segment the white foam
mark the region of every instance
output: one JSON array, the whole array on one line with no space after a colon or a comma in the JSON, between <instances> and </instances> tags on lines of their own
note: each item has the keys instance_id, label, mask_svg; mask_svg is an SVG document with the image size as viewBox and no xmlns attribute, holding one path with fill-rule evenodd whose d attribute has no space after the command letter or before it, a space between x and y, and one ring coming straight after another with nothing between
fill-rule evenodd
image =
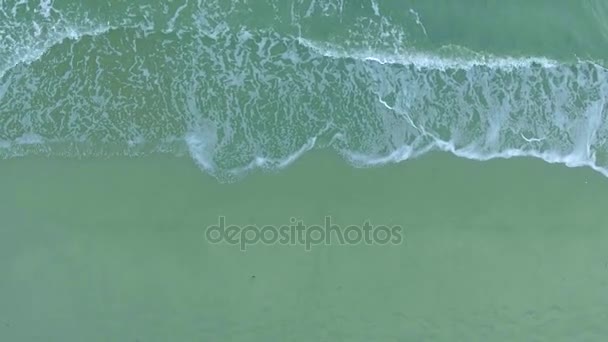
<instances>
[{"instance_id":1,"label":"white foam","mask_svg":"<svg viewBox=\"0 0 608 342\"><path fill-rule=\"evenodd\" d=\"M498 152L486 154L481 154L470 151L454 149L451 152L455 155L463 158L482 161L487 161L493 159L508 159L516 157L531 157L543 160L543 161L554 164L558 163L570 167L588 167L608 177L608 169L603 168L596 165L594 159L586 159L575 153L564 155L551 151L543 152L533 150L531 151L527 151L516 149L508 149Z\"/></svg>"},{"instance_id":2,"label":"white foam","mask_svg":"<svg viewBox=\"0 0 608 342\"><path fill-rule=\"evenodd\" d=\"M540 159L548 163L555 164L562 164L568 167L588 167L608 177L608 169L598 166L595 162L595 156L586 157L576 151L566 154L561 154L555 151L547 151L527 150L511 148L499 151L486 153L479 151L477 147L473 145L460 148L456 147L453 142L448 142L440 140L436 140L431 144L420 150L416 151L409 146L405 145L384 156L376 156L341 150L341 153L352 163L356 166L378 166L393 163L399 163L419 156L433 150L438 150L450 153L456 156L470 160L485 161L496 159L509 159L519 157L528 157Z\"/></svg>"},{"instance_id":3,"label":"white foam","mask_svg":"<svg viewBox=\"0 0 608 342\"><path fill-rule=\"evenodd\" d=\"M377 166L386 164L391 163L396 163L404 161L409 159L413 157L414 149L410 146L404 145L385 156L371 156L359 153L353 152L347 152L343 153L350 162L356 165L363 166Z\"/></svg>"},{"instance_id":4,"label":"white foam","mask_svg":"<svg viewBox=\"0 0 608 342\"><path fill-rule=\"evenodd\" d=\"M525 141L530 142L541 142L545 140L545 138L528 138L522 133L520 133L521 136Z\"/></svg>"},{"instance_id":5,"label":"white foam","mask_svg":"<svg viewBox=\"0 0 608 342\"><path fill-rule=\"evenodd\" d=\"M15 139L15 143L22 145L26 145L43 144L45 139L41 136L35 133L27 133L22 135L22 136Z\"/></svg>"},{"instance_id":6,"label":"white foam","mask_svg":"<svg viewBox=\"0 0 608 342\"><path fill-rule=\"evenodd\" d=\"M90 30L81 31L77 28L73 27L67 27L58 35L49 39L42 44L37 44L38 42L33 43L31 46L20 49L21 53L12 57L9 62L4 65L0 66L0 78L2 78L7 71L21 64L31 64L39 59L50 49L68 39L73 40L78 40L85 36L96 36L107 33L112 27L108 26L99 26Z\"/></svg>"},{"instance_id":7,"label":"white foam","mask_svg":"<svg viewBox=\"0 0 608 342\"><path fill-rule=\"evenodd\" d=\"M409 11L415 18L416 24L420 26L425 36L429 37L428 36L426 29L422 23L422 22L419 15L414 9L410 8Z\"/></svg>"},{"instance_id":8,"label":"white foam","mask_svg":"<svg viewBox=\"0 0 608 342\"><path fill-rule=\"evenodd\" d=\"M191 156L197 165L208 172L213 173L215 169L215 166L212 160L213 156L210 150L210 145L209 141L199 134L191 133L185 136L185 140L189 150Z\"/></svg>"},{"instance_id":9,"label":"white foam","mask_svg":"<svg viewBox=\"0 0 608 342\"><path fill-rule=\"evenodd\" d=\"M255 157L253 161L242 167L235 168L228 171L229 173L237 176L258 168L280 170L285 168L297 160L303 155L314 148L316 143L317 137L312 137L303 145L298 150L283 158L273 158L261 156Z\"/></svg>"},{"instance_id":10,"label":"white foam","mask_svg":"<svg viewBox=\"0 0 608 342\"><path fill-rule=\"evenodd\" d=\"M372 10L373 8L374 13L376 16L380 16L380 14L378 4L375 0L371 0Z\"/></svg>"},{"instance_id":11,"label":"white foam","mask_svg":"<svg viewBox=\"0 0 608 342\"><path fill-rule=\"evenodd\" d=\"M485 67L493 69L503 69L508 70L520 68L528 68L534 65L538 65L544 68L554 68L560 65L557 61L542 57L528 57L524 58L512 57L501 57L489 55L481 56L471 59L445 57L429 53L413 51L401 54L380 54L370 51L349 51L331 44L316 42L302 37L298 37L298 42L304 46L323 56L333 58L350 58L365 61L371 61L383 64L396 64L412 66L419 69L433 69L437 70L456 69L471 69L477 67Z\"/></svg>"},{"instance_id":12,"label":"white foam","mask_svg":"<svg viewBox=\"0 0 608 342\"><path fill-rule=\"evenodd\" d=\"M50 17L50 13L52 9L53 4L53 0L40 0L40 4L39 5L40 9L40 13L44 16L42 17L48 18Z\"/></svg>"},{"instance_id":13,"label":"white foam","mask_svg":"<svg viewBox=\"0 0 608 342\"><path fill-rule=\"evenodd\" d=\"M17 8L22 5L26 6L27 8L28 0L18 0L14 5L11 10L11 14L14 16L18 15L17 14Z\"/></svg>"},{"instance_id":14,"label":"white foam","mask_svg":"<svg viewBox=\"0 0 608 342\"><path fill-rule=\"evenodd\" d=\"M130 147L135 147L140 146L146 143L146 139L143 136L139 135L131 139L128 139L127 141L127 145Z\"/></svg>"},{"instance_id":15,"label":"white foam","mask_svg":"<svg viewBox=\"0 0 608 342\"><path fill-rule=\"evenodd\" d=\"M171 32L174 30L174 26L176 21L180 15L180 14L189 4L189 0L186 0L186 1L183 5L179 6L174 14L167 24L167 28L165 31L166 33Z\"/></svg>"}]
</instances>

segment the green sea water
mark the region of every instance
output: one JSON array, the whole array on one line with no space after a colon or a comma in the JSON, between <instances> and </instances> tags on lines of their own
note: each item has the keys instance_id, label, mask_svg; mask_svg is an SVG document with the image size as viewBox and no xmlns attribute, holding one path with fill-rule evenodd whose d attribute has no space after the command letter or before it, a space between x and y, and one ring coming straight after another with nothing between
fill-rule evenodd
<instances>
[{"instance_id":1,"label":"green sea water","mask_svg":"<svg viewBox=\"0 0 608 342\"><path fill-rule=\"evenodd\" d=\"M0 341L470 341L474 340L597 341L608 337L608 234L603 213L608 194L608 69L608 3L602 0L563 1L241 0L107 1L0 0ZM403 242L395 245L320 245L307 252L302 246L256 244L246 249L206 241L205 229L223 216L233 224L282 225L294 217L318 225L328 216L343 227L367 221L404 227Z\"/></svg>"}]
</instances>

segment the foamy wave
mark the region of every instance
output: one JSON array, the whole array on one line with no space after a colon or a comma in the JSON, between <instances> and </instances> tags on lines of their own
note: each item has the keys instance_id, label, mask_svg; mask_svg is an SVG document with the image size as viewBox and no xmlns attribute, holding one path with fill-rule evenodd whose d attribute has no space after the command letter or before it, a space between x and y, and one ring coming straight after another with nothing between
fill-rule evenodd
<instances>
[{"instance_id":1,"label":"foamy wave","mask_svg":"<svg viewBox=\"0 0 608 342\"><path fill-rule=\"evenodd\" d=\"M279 170L286 168L305 154L315 148L317 140L316 136L311 138L297 150L287 156L281 157L271 157L260 155L253 157L251 162L245 165L225 170L220 169L213 160L216 155L213 154L216 142L214 137L208 140L200 133L191 133L186 136L185 141L190 155L194 162L203 170L225 181L228 180L224 175L228 175L232 179L239 178L256 169Z\"/></svg>"},{"instance_id":2,"label":"foamy wave","mask_svg":"<svg viewBox=\"0 0 608 342\"><path fill-rule=\"evenodd\" d=\"M484 153L474 146L470 146L462 148L457 148L454 143L438 140L420 150L415 150L412 146L405 145L384 156L367 155L347 150L340 150L340 152L353 166L360 167L376 167L388 164L404 162L424 155L431 151L439 151L446 152L458 157L470 160L483 161L487 161L495 159L506 159L527 157L539 159L551 164L561 164L571 168L584 167L588 167L608 177L608 169L597 165L594 156L587 157L575 151L565 154L553 151L545 151L514 149L507 149L490 153Z\"/></svg>"},{"instance_id":3,"label":"foamy wave","mask_svg":"<svg viewBox=\"0 0 608 342\"><path fill-rule=\"evenodd\" d=\"M205 139L202 135L193 133L189 133L185 138L186 143L188 147L191 157L198 166L202 169L208 172L214 174L216 167L213 161L213 153L211 144L209 139Z\"/></svg>"},{"instance_id":4,"label":"foamy wave","mask_svg":"<svg viewBox=\"0 0 608 342\"><path fill-rule=\"evenodd\" d=\"M44 144L44 138L37 134L33 133L27 133L29 134L25 134L18 138L14 141L18 144L25 145Z\"/></svg>"},{"instance_id":5,"label":"foamy wave","mask_svg":"<svg viewBox=\"0 0 608 342\"><path fill-rule=\"evenodd\" d=\"M62 43L67 40L77 41L86 36L96 36L104 34L110 31L112 27L105 25L101 25L91 29L85 29L83 30L77 27L67 27L63 29L53 37L40 41L35 40L28 46L16 48L17 54L13 55L6 64L0 66L0 78L2 78L6 73L8 71L20 64L30 64L40 59L48 51L55 46Z\"/></svg>"},{"instance_id":6,"label":"foamy wave","mask_svg":"<svg viewBox=\"0 0 608 342\"><path fill-rule=\"evenodd\" d=\"M542 57L528 57L524 58L508 57L502 57L487 55L476 54L475 59L470 59L451 57L443 57L435 54L412 51L397 55L388 53L382 54L372 51L348 51L338 46L327 43L316 42L299 36L297 42L323 56L333 58L350 58L359 60L376 62L382 64L396 64L412 66L419 69L432 69L436 70L457 69L470 69L476 67L483 67L508 70L519 68L527 68L537 65L544 68L556 68L560 63L554 60Z\"/></svg>"},{"instance_id":7,"label":"foamy wave","mask_svg":"<svg viewBox=\"0 0 608 342\"><path fill-rule=\"evenodd\" d=\"M378 166L410 160L432 151L444 151L463 158L479 160L519 157L532 157L573 167L588 166L608 176L605 165L608 126L604 125L608 72L599 65L583 60L572 66L542 57L519 58L484 55L470 51L460 52L453 57L437 52L382 53L382 48L365 50L348 49L270 30L231 29L225 22L200 20L202 27L193 34L167 37L166 31L179 30L183 7L177 7L162 34L143 36L136 30L124 30L122 39L82 40L87 57L63 51L51 56L56 64L97 55L94 78L79 59L61 79L51 67L12 73L0 90L0 157L41 154L77 157L143 155L159 152L179 153L186 151L200 169L223 180L240 177L256 169L284 169L312 150L324 148L334 149L355 166ZM96 36L115 29L108 24L91 30L67 29L42 45L36 43L16 51L12 66L38 60L51 48L66 39L79 40L85 35ZM172 52L168 54L142 54L136 50L140 38L149 50ZM38 99L57 99L53 107ZM54 93L53 89L62 89L62 97ZM8 69L0 67L0 77Z\"/></svg>"},{"instance_id":8,"label":"foamy wave","mask_svg":"<svg viewBox=\"0 0 608 342\"><path fill-rule=\"evenodd\" d=\"M262 156L255 157L253 161L249 164L243 167L233 169L228 172L237 175L259 168L266 169L273 169L280 170L285 168L290 165L306 153L314 148L317 138L313 137L305 144L298 150L291 154L283 158L278 158L260 157Z\"/></svg>"},{"instance_id":9,"label":"foamy wave","mask_svg":"<svg viewBox=\"0 0 608 342\"><path fill-rule=\"evenodd\" d=\"M555 151L544 151L528 149L509 148L492 152L483 152L478 146L472 145L458 148L453 141L446 141L436 138L429 144L417 147L413 145L403 145L384 155L377 155L367 154L338 147L343 139L342 134L337 133L326 146L317 146L317 136L312 137L301 148L294 152L281 158L270 158L262 156L256 156L250 164L228 170L218 170L212 162L212 156L203 157L200 151L200 147L209 145L197 139L188 139L188 146L194 158L195 162L204 170L215 176L225 173L230 175L232 179L238 179L257 169L276 170L284 169L311 151L329 148L336 151L354 167L380 167L384 165L400 163L415 159L432 152L445 152L464 159L480 161L487 161L497 159L526 158L536 158L552 164L561 164L569 168L588 167L608 177L608 169L597 165L595 154L578 150L574 150L567 153L562 153ZM227 180L220 176L219 181Z\"/></svg>"},{"instance_id":10,"label":"foamy wave","mask_svg":"<svg viewBox=\"0 0 608 342\"><path fill-rule=\"evenodd\" d=\"M196 165L203 171L215 177L222 182L230 182L244 177L255 170L269 170L278 171L288 167L308 153L322 149L333 149L354 167L378 167L411 161L431 152L440 152L449 153L455 156L469 160L486 161L497 159L526 158L536 158L552 164L561 164L571 168L588 167L608 178L608 169L597 165L595 155L587 155L578 151L563 153L555 151L546 151L510 148L493 152L482 152L479 147L472 145L458 148L453 142L438 139L429 144L416 148L412 145L403 145L384 155L376 155L363 153L339 147L341 139L339 135L333 138L328 145L319 146L317 137L312 137L296 151L283 157L267 157L262 155L254 157L251 162L242 166L224 170L214 163L212 151L212 141L206 141L202 135L190 134L182 139L175 138L166 140L147 152L126 149L121 149L120 153L102 152L75 146L71 143L63 143L56 141L47 141L42 137L36 134L27 134L12 142L0 140L0 156L7 158L23 157L30 154L34 151L43 152L47 155L72 156L76 153L81 157L142 156L159 153L169 153L175 155L181 155L177 142L181 141L185 142L191 158ZM62 145L71 146L62 153L52 153L53 145Z\"/></svg>"}]
</instances>

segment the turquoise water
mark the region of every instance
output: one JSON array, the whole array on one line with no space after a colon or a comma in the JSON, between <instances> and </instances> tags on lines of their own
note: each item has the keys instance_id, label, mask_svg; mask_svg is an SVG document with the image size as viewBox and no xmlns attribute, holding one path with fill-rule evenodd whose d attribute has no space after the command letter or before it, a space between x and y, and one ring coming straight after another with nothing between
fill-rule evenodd
<instances>
[{"instance_id":1,"label":"turquoise water","mask_svg":"<svg viewBox=\"0 0 608 342\"><path fill-rule=\"evenodd\" d=\"M62 1L0 0L0 341L602 341L608 336L608 236L604 209L608 196L608 69L608 2L601 0L461 0L270 0ZM307 251L301 246L256 243L242 251L236 246L206 240L205 229L223 217L236 225L282 225L294 219L320 225L327 216L342 227L364 223L404 227L400 244L322 244Z\"/></svg>"},{"instance_id":2,"label":"turquoise water","mask_svg":"<svg viewBox=\"0 0 608 342\"><path fill-rule=\"evenodd\" d=\"M66 3L43 1L1 1L0 9L0 157L41 155L74 157L147 155L153 153L188 154L200 168L224 181L233 180L253 168L282 168L309 150L331 148L355 165L375 165L409 159L435 149L467 158L485 160L498 157L531 156L572 166L590 166L606 175L608 162L606 114L607 72L604 66L608 7L603 1L472 1L464 2L430 1L241 1L200 1L150 3L129 1Z\"/></svg>"},{"instance_id":3,"label":"turquoise water","mask_svg":"<svg viewBox=\"0 0 608 342\"><path fill-rule=\"evenodd\" d=\"M474 162L437 154L400 164L377 168L355 169L330 154L312 153L279 173L255 173L234 184L219 184L216 179L204 175L186 158L161 157L72 160L37 158L16 159L3 162L0 169L0 271L0 339L8 341L478 341L602 341L608 334L608 259L604 204L608 201L608 184L603 176L588 169L570 169L533 160L521 159ZM339 225L359 224L366 219L383 224L400 224L405 228L404 243L397 246L317 246L307 253L302 246L255 245L242 252L235 246L207 244L204 239L205 226L217 223L218 215L225 215L234 224L285 224L293 215L310 224L322 223L324 215L331 215Z\"/></svg>"}]
</instances>

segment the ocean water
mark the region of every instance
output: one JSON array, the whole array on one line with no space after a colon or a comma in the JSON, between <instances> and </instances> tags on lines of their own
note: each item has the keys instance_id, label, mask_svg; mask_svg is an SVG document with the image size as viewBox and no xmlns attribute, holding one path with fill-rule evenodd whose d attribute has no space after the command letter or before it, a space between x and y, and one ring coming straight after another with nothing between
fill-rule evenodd
<instances>
[{"instance_id":1,"label":"ocean water","mask_svg":"<svg viewBox=\"0 0 608 342\"><path fill-rule=\"evenodd\" d=\"M608 157L606 114L607 73L604 62L608 32L608 7L603 0L568 1L471 1L467 2L427 1L222 1L163 1L157 3L123 1L68 3L48 1L1 1L0 9L0 158L37 155L77 158L146 155L157 153L188 154L201 169L223 181L236 180L253 168L283 168L310 150L330 148L356 166L375 165L406 160L438 149L464 158L484 160L500 157L529 156L573 166L588 166L607 175Z\"/></svg>"},{"instance_id":2,"label":"ocean water","mask_svg":"<svg viewBox=\"0 0 608 342\"><path fill-rule=\"evenodd\" d=\"M608 240L603 205L608 198L608 3L604 0L461 0L272 0L60 1L0 0L0 274L0 340L15 341L285 341L343 341L602 340L608 335L604 322L608 319ZM328 214L344 225L371 221L405 228L404 244L396 246L321 246L309 252L293 246L253 246L246 253L233 246L208 244L204 230L221 216L239 224L282 224L294 217L320 223Z\"/></svg>"}]
</instances>

